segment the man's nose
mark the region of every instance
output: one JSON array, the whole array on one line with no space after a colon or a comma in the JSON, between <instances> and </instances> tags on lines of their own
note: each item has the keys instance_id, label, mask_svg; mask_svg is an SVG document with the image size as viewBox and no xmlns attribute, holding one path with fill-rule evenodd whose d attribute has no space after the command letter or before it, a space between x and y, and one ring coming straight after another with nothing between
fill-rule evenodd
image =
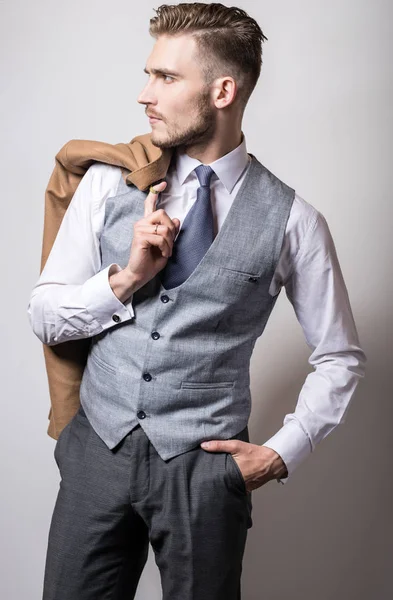
<instances>
[{"instance_id":1,"label":"man's nose","mask_svg":"<svg viewBox=\"0 0 393 600\"><path fill-rule=\"evenodd\" d=\"M153 104L155 103L155 99L149 87L150 86L145 86L137 98L137 102L143 104Z\"/></svg>"}]
</instances>

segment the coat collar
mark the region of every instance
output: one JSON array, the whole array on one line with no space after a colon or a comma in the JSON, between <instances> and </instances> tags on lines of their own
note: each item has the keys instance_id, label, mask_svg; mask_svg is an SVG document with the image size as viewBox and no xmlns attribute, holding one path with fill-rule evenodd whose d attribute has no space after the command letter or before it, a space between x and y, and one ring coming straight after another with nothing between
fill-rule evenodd
<instances>
[{"instance_id":1,"label":"coat collar","mask_svg":"<svg viewBox=\"0 0 393 600\"><path fill-rule=\"evenodd\" d=\"M151 133L135 136L129 143L110 144L105 142L73 139L66 143L56 155L57 164L71 174L82 177L93 162L102 162L121 167L124 180L127 185L134 184L140 191L145 191L152 185L166 176L172 157L175 151L176 169L180 183L183 184L192 171L202 163L198 160L188 156L182 147L175 149L162 149L153 145L151 141ZM248 157L244 133L242 132L241 142L234 150L209 164L230 194L248 161Z\"/></svg>"},{"instance_id":2,"label":"coat collar","mask_svg":"<svg viewBox=\"0 0 393 600\"><path fill-rule=\"evenodd\" d=\"M141 190L146 190L151 185L164 177L169 166L172 155L174 149L161 149L153 145L151 141L151 133L135 136L129 143L122 143L112 144L100 141L72 139L63 146L55 156L56 166L67 171L72 174L82 177L89 167L95 162L102 162L121 167L126 184L133 184Z\"/></svg>"}]
</instances>

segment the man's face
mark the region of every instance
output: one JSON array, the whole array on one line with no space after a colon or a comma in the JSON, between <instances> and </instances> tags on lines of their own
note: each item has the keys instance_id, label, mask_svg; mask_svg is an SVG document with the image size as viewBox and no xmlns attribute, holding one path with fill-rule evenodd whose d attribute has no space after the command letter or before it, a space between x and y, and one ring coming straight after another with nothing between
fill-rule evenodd
<instances>
[{"instance_id":1,"label":"man's face","mask_svg":"<svg viewBox=\"0 0 393 600\"><path fill-rule=\"evenodd\" d=\"M146 63L148 82L138 97L137 102L146 105L146 114L161 119L150 123L152 129L151 136L151 142L156 146L162 148L172 148L183 144L188 145L209 141L212 137L216 121L216 111L211 98L210 90L206 89L202 73L199 68L195 42L190 35L182 35L177 37L162 36L158 38Z\"/></svg>"}]
</instances>

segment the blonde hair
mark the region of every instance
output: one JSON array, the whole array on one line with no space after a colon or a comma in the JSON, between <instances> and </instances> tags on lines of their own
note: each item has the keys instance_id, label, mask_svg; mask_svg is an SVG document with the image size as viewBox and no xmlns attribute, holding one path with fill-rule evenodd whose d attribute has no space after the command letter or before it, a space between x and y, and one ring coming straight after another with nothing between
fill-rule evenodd
<instances>
[{"instance_id":1,"label":"blonde hair","mask_svg":"<svg viewBox=\"0 0 393 600\"><path fill-rule=\"evenodd\" d=\"M156 39L161 35L191 34L196 41L199 64L203 74L206 85L210 86L215 79L228 75L234 78L238 87L238 93L235 99L243 111L259 78L262 64L262 43L268 39L263 33L257 22L243 10L237 7L227 7L220 3L206 3L182 3L175 5L162 5L153 10L158 14L150 20L149 34Z\"/></svg>"}]
</instances>

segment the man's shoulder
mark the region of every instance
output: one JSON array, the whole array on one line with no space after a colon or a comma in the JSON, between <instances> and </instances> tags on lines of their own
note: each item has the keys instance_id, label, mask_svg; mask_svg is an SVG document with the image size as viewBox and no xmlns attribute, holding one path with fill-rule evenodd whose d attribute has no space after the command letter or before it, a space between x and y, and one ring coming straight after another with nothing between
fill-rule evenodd
<instances>
[{"instance_id":1,"label":"man's shoulder","mask_svg":"<svg viewBox=\"0 0 393 600\"><path fill-rule=\"evenodd\" d=\"M103 179L119 178L122 172L121 167L116 165L112 165L107 163L95 161L91 165L87 170L86 173L89 173L91 177L95 177Z\"/></svg>"},{"instance_id":2,"label":"man's shoulder","mask_svg":"<svg viewBox=\"0 0 393 600\"><path fill-rule=\"evenodd\" d=\"M292 227L296 228L299 236L303 237L309 229L313 227L321 214L313 204L303 198L299 193L295 191L294 200L292 206L290 218Z\"/></svg>"},{"instance_id":3,"label":"man's shoulder","mask_svg":"<svg viewBox=\"0 0 393 600\"><path fill-rule=\"evenodd\" d=\"M122 175L122 171L120 166L110 164L101 162L94 162L87 170L84 176L90 183L92 195L98 198L106 197L115 193Z\"/></svg>"}]
</instances>

